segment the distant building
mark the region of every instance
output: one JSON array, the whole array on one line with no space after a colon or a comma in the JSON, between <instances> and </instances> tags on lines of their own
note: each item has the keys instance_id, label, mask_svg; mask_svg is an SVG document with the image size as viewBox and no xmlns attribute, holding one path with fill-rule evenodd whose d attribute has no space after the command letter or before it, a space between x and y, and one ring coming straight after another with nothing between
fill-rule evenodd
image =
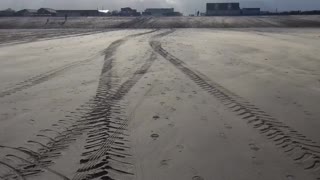
<instances>
[{"instance_id":1,"label":"distant building","mask_svg":"<svg viewBox=\"0 0 320 180\"><path fill-rule=\"evenodd\" d=\"M6 16L14 16L15 15L15 11L9 8L9 9L4 10L0 11L0 17L3 16L1 17Z\"/></svg>"},{"instance_id":2,"label":"distant building","mask_svg":"<svg viewBox=\"0 0 320 180\"><path fill-rule=\"evenodd\" d=\"M21 10L17 12L16 13L17 16L33 16L37 15L37 10L33 9L24 9L22 10Z\"/></svg>"},{"instance_id":3,"label":"distant building","mask_svg":"<svg viewBox=\"0 0 320 180\"><path fill-rule=\"evenodd\" d=\"M140 16L141 14L139 12L138 13L136 9L133 9L129 7L125 7L127 8L121 8L121 10L119 14L121 15L119 16Z\"/></svg>"},{"instance_id":4,"label":"distant building","mask_svg":"<svg viewBox=\"0 0 320 180\"><path fill-rule=\"evenodd\" d=\"M143 13L143 15L161 16L170 16L170 14L175 13L174 10L174 8L150 8L146 9Z\"/></svg>"},{"instance_id":5,"label":"distant building","mask_svg":"<svg viewBox=\"0 0 320 180\"><path fill-rule=\"evenodd\" d=\"M242 8L241 14L244 15L260 15L261 11L260 8Z\"/></svg>"},{"instance_id":6,"label":"distant building","mask_svg":"<svg viewBox=\"0 0 320 180\"><path fill-rule=\"evenodd\" d=\"M236 16L241 14L240 3L207 3L206 11L206 15L209 16Z\"/></svg>"},{"instance_id":7,"label":"distant building","mask_svg":"<svg viewBox=\"0 0 320 180\"><path fill-rule=\"evenodd\" d=\"M182 16L183 14L179 12L168 12L170 13L165 13L164 16Z\"/></svg>"},{"instance_id":8,"label":"distant building","mask_svg":"<svg viewBox=\"0 0 320 180\"><path fill-rule=\"evenodd\" d=\"M100 14L100 16L111 16L112 14L113 13L109 10L98 10L98 11Z\"/></svg>"},{"instance_id":9,"label":"distant building","mask_svg":"<svg viewBox=\"0 0 320 180\"><path fill-rule=\"evenodd\" d=\"M152 13L150 12L142 12L142 16L152 16Z\"/></svg>"},{"instance_id":10,"label":"distant building","mask_svg":"<svg viewBox=\"0 0 320 180\"><path fill-rule=\"evenodd\" d=\"M57 16L62 17L66 16L67 15L68 17L72 17L87 16L85 17L92 16L103 16L107 13L104 13L98 10L57 10L56 13L57 11Z\"/></svg>"},{"instance_id":11,"label":"distant building","mask_svg":"<svg viewBox=\"0 0 320 180\"><path fill-rule=\"evenodd\" d=\"M56 16L57 15L57 11L53 9L47 8L40 8L37 12L38 15L47 16Z\"/></svg>"}]
</instances>

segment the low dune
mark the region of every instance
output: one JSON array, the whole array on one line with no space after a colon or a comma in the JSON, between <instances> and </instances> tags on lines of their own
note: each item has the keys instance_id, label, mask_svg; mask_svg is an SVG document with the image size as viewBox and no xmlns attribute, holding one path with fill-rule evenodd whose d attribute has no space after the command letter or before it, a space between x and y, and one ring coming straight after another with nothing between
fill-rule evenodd
<instances>
[{"instance_id":1,"label":"low dune","mask_svg":"<svg viewBox=\"0 0 320 180\"><path fill-rule=\"evenodd\" d=\"M248 16L226 17L153 17L70 17L66 22L64 17L49 17L49 22L47 17L14 17L0 18L0 29L44 29L51 28L49 29L58 28L85 28L89 29L96 28L230 28L263 27L320 27L320 15L300 16Z\"/></svg>"}]
</instances>

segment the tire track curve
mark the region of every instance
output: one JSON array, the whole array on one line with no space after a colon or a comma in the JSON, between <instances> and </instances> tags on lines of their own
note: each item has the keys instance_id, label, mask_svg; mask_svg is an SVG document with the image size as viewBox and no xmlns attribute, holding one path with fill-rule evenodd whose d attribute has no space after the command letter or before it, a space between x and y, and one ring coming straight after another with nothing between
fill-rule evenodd
<instances>
[{"instance_id":1,"label":"tire track curve","mask_svg":"<svg viewBox=\"0 0 320 180\"><path fill-rule=\"evenodd\" d=\"M200 87L213 96L244 120L246 120L248 124L250 124L269 140L274 142L276 146L280 148L296 162L304 167L304 169L315 174L320 180L320 145L305 136L282 122L263 111L239 96L231 92L217 83L214 82L206 76L190 67L181 60L162 48L161 42L155 39L150 41L150 45L153 49L153 50L159 54L172 64Z\"/></svg>"},{"instance_id":2,"label":"tire track curve","mask_svg":"<svg viewBox=\"0 0 320 180\"><path fill-rule=\"evenodd\" d=\"M0 177L10 177L19 178L18 175L25 177L34 175L38 175L44 171L48 171L63 179L68 179L68 178L59 173L48 168L54 164L54 159L61 157L63 151L69 148L69 146L77 140L79 136L83 136L90 128L89 127L92 120L92 115L94 115L103 101L107 98L104 96L111 97L107 94L113 94L117 97L122 93L124 88L120 88L121 92L117 92L118 87L128 86L128 82L119 86L117 83L113 83L107 74L111 72L112 64L114 60L113 56L117 50L123 43L131 38L155 32L156 30L131 35L111 43L103 52L105 56L101 74L99 85L96 96L86 103L77 108L75 112L70 112L70 115L66 115L64 119L59 120L58 123L52 124L52 126L46 129L42 129L36 136L42 140L29 140L27 143L31 145L40 147L36 150L24 147L11 147L0 145L0 149L8 149L20 155L16 155L13 153L4 155L6 160L2 165L6 164L12 170L11 173L5 173L0 171ZM118 107L114 104L113 109ZM135 75L132 80L136 79ZM116 110L112 110L109 112L113 112ZM10 162L10 164L5 162Z\"/></svg>"},{"instance_id":3,"label":"tire track curve","mask_svg":"<svg viewBox=\"0 0 320 180\"><path fill-rule=\"evenodd\" d=\"M66 71L76 67L94 60L96 58L92 57L91 58L84 60L75 62L53 69L49 71L30 78L23 81L1 92L0 93L0 98L11 95L20 91L24 90L42 83L49 80ZM158 30L152 30L154 31L149 31L147 32L130 35L122 39L118 40L114 42L105 50L102 52L108 56L112 56L114 50L120 46L123 43L129 39L135 37L152 33ZM103 72L104 72L108 69L105 69L105 67Z\"/></svg>"}]
</instances>

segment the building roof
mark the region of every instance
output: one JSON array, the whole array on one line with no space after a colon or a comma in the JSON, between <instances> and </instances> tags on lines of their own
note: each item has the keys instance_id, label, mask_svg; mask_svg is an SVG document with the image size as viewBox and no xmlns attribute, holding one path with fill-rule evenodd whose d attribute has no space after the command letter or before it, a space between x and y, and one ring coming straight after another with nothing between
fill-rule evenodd
<instances>
[{"instance_id":1,"label":"building roof","mask_svg":"<svg viewBox=\"0 0 320 180\"><path fill-rule=\"evenodd\" d=\"M33 13L37 13L37 10L33 9L24 9L17 12L26 12Z\"/></svg>"},{"instance_id":2,"label":"building roof","mask_svg":"<svg viewBox=\"0 0 320 180\"><path fill-rule=\"evenodd\" d=\"M174 8L148 8L144 11L147 12L173 12L174 10Z\"/></svg>"},{"instance_id":3,"label":"building roof","mask_svg":"<svg viewBox=\"0 0 320 180\"><path fill-rule=\"evenodd\" d=\"M49 8L41 8L37 11L44 10L50 13L56 13L56 10Z\"/></svg>"},{"instance_id":4,"label":"building roof","mask_svg":"<svg viewBox=\"0 0 320 180\"><path fill-rule=\"evenodd\" d=\"M103 13L110 13L110 10L98 10L98 12Z\"/></svg>"},{"instance_id":5,"label":"building roof","mask_svg":"<svg viewBox=\"0 0 320 180\"><path fill-rule=\"evenodd\" d=\"M133 10L133 9L129 7L124 7L126 8L121 8L121 11L129 11Z\"/></svg>"},{"instance_id":6,"label":"building roof","mask_svg":"<svg viewBox=\"0 0 320 180\"><path fill-rule=\"evenodd\" d=\"M244 10L260 10L260 8L241 8Z\"/></svg>"},{"instance_id":7,"label":"building roof","mask_svg":"<svg viewBox=\"0 0 320 180\"><path fill-rule=\"evenodd\" d=\"M1 12L14 12L16 11L10 8L7 9L3 10L0 11Z\"/></svg>"},{"instance_id":8,"label":"building roof","mask_svg":"<svg viewBox=\"0 0 320 180\"><path fill-rule=\"evenodd\" d=\"M62 12L60 13L65 12L100 12L97 10L55 10L58 12Z\"/></svg>"},{"instance_id":9,"label":"building roof","mask_svg":"<svg viewBox=\"0 0 320 180\"><path fill-rule=\"evenodd\" d=\"M207 3L207 10L240 10L240 3Z\"/></svg>"}]
</instances>

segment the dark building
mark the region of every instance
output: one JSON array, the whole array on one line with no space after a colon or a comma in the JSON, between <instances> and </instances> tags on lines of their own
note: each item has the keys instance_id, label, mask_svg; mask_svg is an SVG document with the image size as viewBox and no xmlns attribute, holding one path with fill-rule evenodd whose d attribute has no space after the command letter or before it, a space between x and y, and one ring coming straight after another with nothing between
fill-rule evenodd
<instances>
[{"instance_id":1,"label":"dark building","mask_svg":"<svg viewBox=\"0 0 320 180\"><path fill-rule=\"evenodd\" d=\"M133 9L129 7L125 7L127 8L121 8L121 10L119 14L121 15L119 16L140 16L141 14L139 12L138 13L136 9Z\"/></svg>"},{"instance_id":2,"label":"dark building","mask_svg":"<svg viewBox=\"0 0 320 180\"><path fill-rule=\"evenodd\" d=\"M260 8L243 8L241 12L242 15L260 15L261 11Z\"/></svg>"},{"instance_id":3,"label":"dark building","mask_svg":"<svg viewBox=\"0 0 320 180\"><path fill-rule=\"evenodd\" d=\"M47 16L56 16L57 14L56 10L48 8L40 8L37 12L38 15Z\"/></svg>"},{"instance_id":4,"label":"dark building","mask_svg":"<svg viewBox=\"0 0 320 180\"><path fill-rule=\"evenodd\" d=\"M211 16L234 16L239 15L241 14L240 3L207 3L206 11L206 15Z\"/></svg>"},{"instance_id":5,"label":"dark building","mask_svg":"<svg viewBox=\"0 0 320 180\"><path fill-rule=\"evenodd\" d=\"M62 17L66 16L67 15L69 17L73 17L84 16L88 17L89 16L103 16L106 14L104 13L103 13L98 10L57 10L56 13L57 11L57 16Z\"/></svg>"},{"instance_id":6,"label":"dark building","mask_svg":"<svg viewBox=\"0 0 320 180\"><path fill-rule=\"evenodd\" d=\"M150 12L142 12L142 16L152 16L152 13Z\"/></svg>"},{"instance_id":7,"label":"dark building","mask_svg":"<svg viewBox=\"0 0 320 180\"><path fill-rule=\"evenodd\" d=\"M182 16L183 14L179 12L167 12L169 13L165 13L164 16Z\"/></svg>"},{"instance_id":8,"label":"dark building","mask_svg":"<svg viewBox=\"0 0 320 180\"><path fill-rule=\"evenodd\" d=\"M37 10L31 9L24 9L22 10L21 10L17 12L16 13L17 16L33 16L37 15Z\"/></svg>"},{"instance_id":9,"label":"dark building","mask_svg":"<svg viewBox=\"0 0 320 180\"><path fill-rule=\"evenodd\" d=\"M143 15L161 16L167 16L173 13L174 13L174 8L149 8L144 11L146 12L143 12Z\"/></svg>"},{"instance_id":10,"label":"dark building","mask_svg":"<svg viewBox=\"0 0 320 180\"><path fill-rule=\"evenodd\" d=\"M1 11L0 12L0 17L3 16L1 17L8 16L14 16L15 15L15 11L9 8L10 9L8 9Z\"/></svg>"}]
</instances>

